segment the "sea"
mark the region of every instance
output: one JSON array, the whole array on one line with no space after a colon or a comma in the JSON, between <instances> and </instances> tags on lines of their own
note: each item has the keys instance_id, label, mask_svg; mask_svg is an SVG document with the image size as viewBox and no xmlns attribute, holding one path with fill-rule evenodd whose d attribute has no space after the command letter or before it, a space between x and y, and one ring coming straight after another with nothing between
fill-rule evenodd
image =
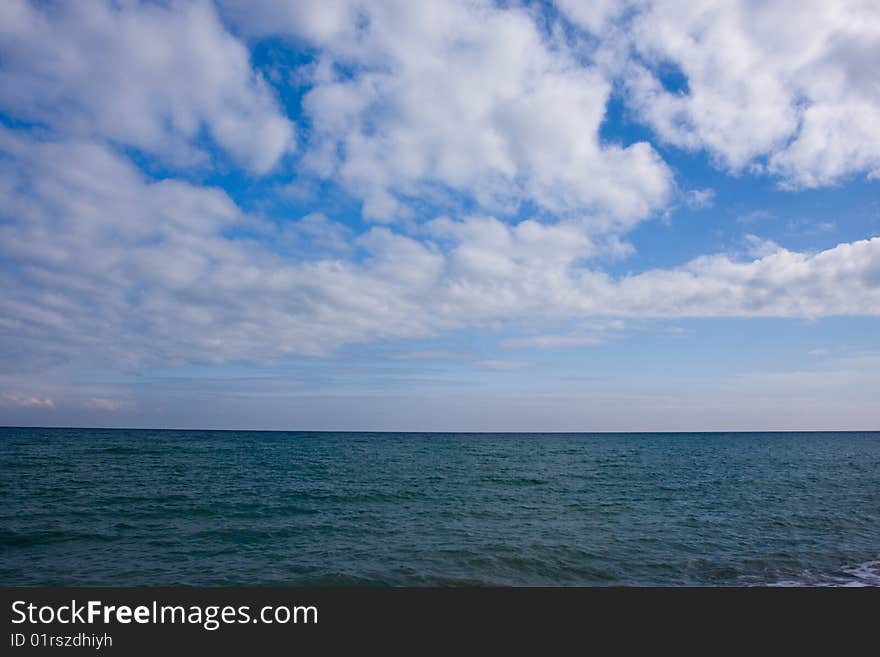
<instances>
[{"instance_id":1,"label":"sea","mask_svg":"<svg viewBox=\"0 0 880 657\"><path fill-rule=\"evenodd\" d=\"M350 433L4 428L0 430L0 585L118 586L127 585L461 586L880 586L880 432L806 433Z\"/></svg>"}]
</instances>

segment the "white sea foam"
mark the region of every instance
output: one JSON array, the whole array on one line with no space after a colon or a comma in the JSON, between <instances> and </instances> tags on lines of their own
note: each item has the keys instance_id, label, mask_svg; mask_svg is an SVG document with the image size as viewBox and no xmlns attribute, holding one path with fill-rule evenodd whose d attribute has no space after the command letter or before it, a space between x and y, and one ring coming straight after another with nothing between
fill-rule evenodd
<instances>
[{"instance_id":1,"label":"white sea foam","mask_svg":"<svg viewBox=\"0 0 880 657\"><path fill-rule=\"evenodd\" d=\"M867 587L880 586L880 560L872 560L855 565L842 567L838 573L830 574L819 574L812 572L805 572L799 579L789 579L773 582L767 585L777 587Z\"/></svg>"},{"instance_id":2,"label":"white sea foam","mask_svg":"<svg viewBox=\"0 0 880 657\"><path fill-rule=\"evenodd\" d=\"M851 568L844 568L844 572L846 572L860 582L863 586L880 586L880 559L863 563Z\"/></svg>"}]
</instances>

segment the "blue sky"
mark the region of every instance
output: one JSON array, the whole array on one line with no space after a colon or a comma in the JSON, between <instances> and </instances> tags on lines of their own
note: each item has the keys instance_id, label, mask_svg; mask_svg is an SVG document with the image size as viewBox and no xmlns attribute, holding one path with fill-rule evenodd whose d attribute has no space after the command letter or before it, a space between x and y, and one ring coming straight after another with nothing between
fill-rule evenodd
<instances>
[{"instance_id":1,"label":"blue sky","mask_svg":"<svg viewBox=\"0 0 880 657\"><path fill-rule=\"evenodd\" d=\"M880 87L873 62L880 59L880 11L869 2L804 3L794 15L786 2L429 2L133 2L50 3L13 0L0 9L0 424L358 430L656 430L875 429L880 427Z\"/></svg>"}]
</instances>

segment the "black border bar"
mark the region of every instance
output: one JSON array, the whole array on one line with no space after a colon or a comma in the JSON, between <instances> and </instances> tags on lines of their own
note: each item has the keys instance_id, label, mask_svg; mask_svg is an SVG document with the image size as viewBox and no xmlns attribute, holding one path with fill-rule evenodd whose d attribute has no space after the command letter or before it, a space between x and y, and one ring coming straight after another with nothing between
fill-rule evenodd
<instances>
[{"instance_id":1,"label":"black border bar","mask_svg":"<svg viewBox=\"0 0 880 657\"><path fill-rule=\"evenodd\" d=\"M797 643L813 649L822 646L836 653L864 632L868 636L875 632L880 599L880 589L546 588L250 588L27 588L2 587L4 628L3 655L90 653L95 654L249 654L328 654L397 649L413 653L438 650L466 652L478 643L493 650L504 647L534 650L543 655L575 648L580 652L607 654L603 646L614 645L614 652L641 649L696 647L708 652L735 647L745 650L774 645L788 653ZM265 607L313 607L317 616L286 623L234 622L210 630L198 623L120 623L115 620L76 624L13 622L22 618L16 609L69 606L73 600L77 606L100 600L102 607L167 605L199 608L204 615L208 607L247 607L253 614ZM90 646L70 647L79 634L90 637ZM96 648L97 637L109 636L113 644ZM47 642L67 644L48 647Z\"/></svg>"}]
</instances>

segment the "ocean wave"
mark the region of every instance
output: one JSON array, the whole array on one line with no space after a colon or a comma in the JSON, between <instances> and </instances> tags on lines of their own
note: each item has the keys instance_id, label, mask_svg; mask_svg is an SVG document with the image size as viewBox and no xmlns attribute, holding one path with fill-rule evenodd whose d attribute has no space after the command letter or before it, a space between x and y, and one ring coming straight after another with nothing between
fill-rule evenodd
<instances>
[{"instance_id":1,"label":"ocean wave","mask_svg":"<svg viewBox=\"0 0 880 657\"><path fill-rule=\"evenodd\" d=\"M788 579L772 582L768 586L783 587L880 587L880 559L863 562L859 564L842 567L839 572L827 574L821 574L806 572L796 579Z\"/></svg>"}]
</instances>

